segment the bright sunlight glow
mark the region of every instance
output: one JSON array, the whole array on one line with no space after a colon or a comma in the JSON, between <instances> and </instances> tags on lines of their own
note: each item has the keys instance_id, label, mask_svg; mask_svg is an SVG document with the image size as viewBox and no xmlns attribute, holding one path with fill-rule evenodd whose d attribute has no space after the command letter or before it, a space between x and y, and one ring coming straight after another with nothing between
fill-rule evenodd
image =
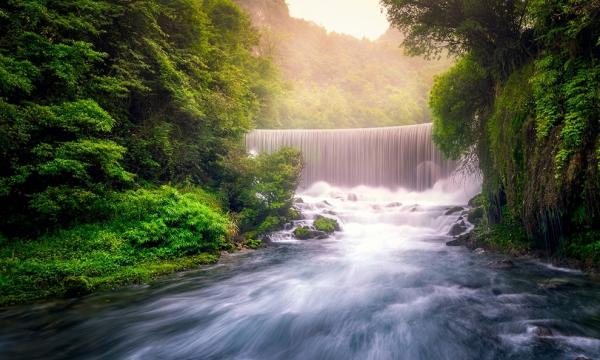
<instances>
[{"instance_id":1,"label":"bright sunlight glow","mask_svg":"<svg viewBox=\"0 0 600 360\"><path fill-rule=\"evenodd\" d=\"M291 16L308 20L323 26L329 31L347 34L359 38L365 37L369 39L373 40L385 33L389 26L386 16L378 0L287 0Z\"/></svg>"}]
</instances>

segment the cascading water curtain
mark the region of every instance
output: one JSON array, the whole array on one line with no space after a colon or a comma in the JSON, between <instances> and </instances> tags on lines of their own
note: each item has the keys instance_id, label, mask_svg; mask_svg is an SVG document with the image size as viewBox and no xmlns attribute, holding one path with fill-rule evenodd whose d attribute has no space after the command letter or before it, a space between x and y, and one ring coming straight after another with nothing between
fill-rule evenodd
<instances>
[{"instance_id":1,"label":"cascading water curtain","mask_svg":"<svg viewBox=\"0 0 600 360\"><path fill-rule=\"evenodd\" d=\"M364 185L376 187L401 188L421 191L432 187L435 182L450 176L457 166L457 162L444 159L432 141L432 124L427 124L407 126L359 129L295 130L256 130L246 135L246 148L252 152L272 152L284 147L295 147L302 151L305 163L302 179L301 187L307 187L318 181L324 181L336 186L353 186Z\"/></svg>"}]
</instances>

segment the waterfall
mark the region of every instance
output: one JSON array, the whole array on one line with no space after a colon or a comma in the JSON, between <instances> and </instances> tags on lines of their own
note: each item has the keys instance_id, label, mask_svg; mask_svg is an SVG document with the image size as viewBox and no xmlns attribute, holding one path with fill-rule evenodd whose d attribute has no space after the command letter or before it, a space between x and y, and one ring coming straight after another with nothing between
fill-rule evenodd
<instances>
[{"instance_id":1,"label":"waterfall","mask_svg":"<svg viewBox=\"0 0 600 360\"><path fill-rule=\"evenodd\" d=\"M363 185L376 187L403 188L414 190L424 190L432 187L437 180L446 178L457 168L457 162L444 159L432 141L432 124L421 124L406 126L358 129L296 130L256 130L246 135L246 147L251 153L272 152L284 147L295 147L302 151L305 165L300 186L305 188L318 181L325 181L332 185L349 187Z\"/></svg>"}]
</instances>

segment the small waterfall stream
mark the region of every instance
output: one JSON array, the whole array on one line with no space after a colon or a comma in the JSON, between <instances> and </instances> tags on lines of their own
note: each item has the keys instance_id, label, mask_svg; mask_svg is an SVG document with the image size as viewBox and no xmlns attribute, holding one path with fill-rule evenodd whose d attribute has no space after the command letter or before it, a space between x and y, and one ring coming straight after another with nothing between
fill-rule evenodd
<instances>
[{"instance_id":1,"label":"small waterfall stream","mask_svg":"<svg viewBox=\"0 0 600 360\"><path fill-rule=\"evenodd\" d=\"M458 165L455 161L446 160L436 148L432 141L432 124L417 125L381 128L318 130L256 130L246 136L246 148L252 152L272 152L287 146L301 149L305 163L301 187L306 188L319 181L324 181L332 185L348 187L363 185L375 187L400 188L422 191L430 188L439 180L449 177Z\"/></svg>"}]
</instances>

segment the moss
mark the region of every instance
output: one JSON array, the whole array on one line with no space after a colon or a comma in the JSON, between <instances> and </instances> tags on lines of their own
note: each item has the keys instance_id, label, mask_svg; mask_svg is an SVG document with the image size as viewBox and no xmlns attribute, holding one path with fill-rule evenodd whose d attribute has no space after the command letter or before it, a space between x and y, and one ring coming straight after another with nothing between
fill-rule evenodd
<instances>
[{"instance_id":1,"label":"moss","mask_svg":"<svg viewBox=\"0 0 600 360\"><path fill-rule=\"evenodd\" d=\"M483 220L485 212L483 207L481 206L469 210L468 214L467 219L471 224L475 224L479 223Z\"/></svg>"},{"instance_id":2,"label":"moss","mask_svg":"<svg viewBox=\"0 0 600 360\"><path fill-rule=\"evenodd\" d=\"M297 228L293 231L294 237L300 240L304 240L309 239L313 236L314 232L311 228L307 226L302 226L304 227L299 227Z\"/></svg>"},{"instance_id":3,"label":"moss","mask_svg":"<svg viewBox=\"0 0 600 360\"><path fill-rule=\"evenodd\" d=\"M64 292L66 296L80 296L88 294L92 292L93 288L90 282L87 277L83 276L67 276L63 281Z\"/></svg>"},{"instance_id":4,"label":"moss","mask_svg":"<svg viewBox=\"0 0 600 360\"><path fill-rule=\"evenodd\" d=\"M313 224L316 230L324 232L330 234L334 232L335 231L339 231L340 229L339 222L338 224L337 220L321 216L320 216L315 219L315 220Z\"/></svg>"}]
</instances>

